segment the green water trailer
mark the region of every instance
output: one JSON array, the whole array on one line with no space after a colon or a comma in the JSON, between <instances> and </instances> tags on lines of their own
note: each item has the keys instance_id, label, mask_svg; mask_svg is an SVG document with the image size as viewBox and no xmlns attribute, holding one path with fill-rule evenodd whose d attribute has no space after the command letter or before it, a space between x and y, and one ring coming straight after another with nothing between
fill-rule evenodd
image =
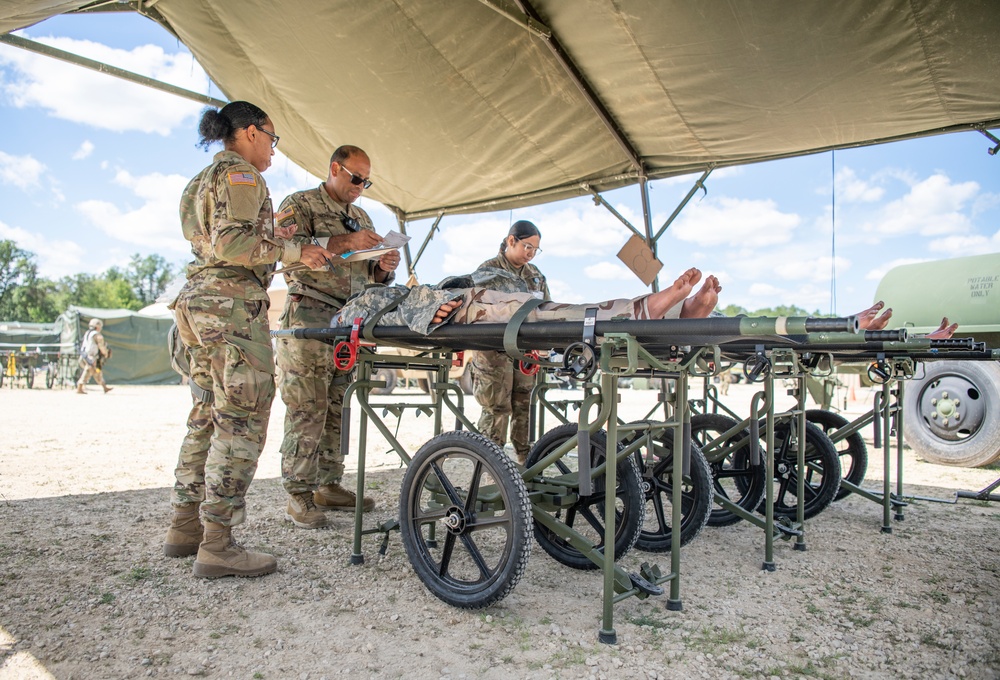
<instances>
[{"instance_id":1,"label":"green water trailer","mask_svg":"<svg viewBox=\"0 0 1000 680\"><path fill-rule=\"evenodd\" d=\"M1000 362L949 361L925 362L916 379L906 383L904 395L904 435L909 446L922 458L935 463L971 467L988 465L1000 458ZM1000 347L1000 252L980 255L898 266L888 272L878 286L875 298L884 302L894 310L890 327L908 327L913 334L933 331L944 317L960 325L955 337L973 337L991 347Z\"/></svg>"}]
</instances>

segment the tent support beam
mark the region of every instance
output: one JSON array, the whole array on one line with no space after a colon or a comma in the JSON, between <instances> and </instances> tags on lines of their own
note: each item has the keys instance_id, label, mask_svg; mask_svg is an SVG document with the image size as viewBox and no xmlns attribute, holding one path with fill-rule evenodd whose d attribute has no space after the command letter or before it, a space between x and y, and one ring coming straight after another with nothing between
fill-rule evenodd
<instances>
[{"instance_id":1,"label":"tent support beam","mask_svg":"<svg viewBox=\"0 0 1000 680\"><path fill-rule=\"evenodd\" d=\"M673 212L664 223L654 237L654 241L657 241L676 218L699 189L703 190L707 195L707 189L703 184L713 170L715 166L711 165L695 183Z\"/></svg>"},{"instance_id":2,"label":"tent support beam","mask_svg":"<svg viewBox=\"0 0 1000 680\"><path fill-rule=\"evenodd\" d=\"M545 40L549 40L552 34L551 29L536 18L530 16L521 12L516 12L505 5L507 4L497 0L478 0L483 4L509 19L516 24L523 27L534 35Z\"/></svg>"},{"instance_id":3,"label":"tent support beam","mask_svg":"<svg viewBox=\"0 0 1000 680\"><path fill-rule=\"evenodd\" d=\"M598 96L587 82L579 69L563 48L556 35L553 31L545 41L550 50L570 78L577 87L627 156L632 165L638 170L641 175L645 174L642 158L634 146L614 119L604 103ZM536 11L527 0L514 0L527 16L540 24L544 25Z\"/></svg>"},{"instance_id":4,"label":"tent support beam","mask_svg":"<svg viewBox=\"0 0 1000 680\"><path fill-rule=\"evenodd\" d=\"M443 212L438 214L419 249L411 265L409 263L409 244L406 243L408 268L410 275L415 275L415 269L424 251L438 229L440 223L445 214Z\"/></svg>"},{"instance_id":5,"label":"tent support beam","mask_svg":"<svg viewBox=\"0 0 1000 680\"><path fill-rule=\"evenodd\" d=\"M636 235L642 238L643 234L637 229L622 215L601 196L596 190L585 184L584 187L592 194L595 205L601 205L606 209L627 227L631 231Z\"/></svg>"},{"instance_id":6,"label":"tent support beam","mask_svg":"<svg viewBox=\"0 0 1000 680\"><path fill-rule=\"evenodd\" d=\"M228 102L188 90L87 58L37 42L9 34L2 34L0 38L0 43L6 44L84 67L122 79L162 91L207 105L220 108L225 106Z\"/></svg>"},{"instance_id":7,"label":"tent support beam","mask_svg":"<svg viewBox=\"0 0 1000 680\"><path fill-rule=\"evenodd\" d=\"M999 139L987 130L984 124L979 124L972 126L977 130L993 142L996 146L987 150L988 155L995 156L1000 150L1000 139Z\"/></svg>"},{"instance_id":8,"label":"tent support beam","mask_svg":"<svg viewBox=\"0 0 1000 680\"><path fill-rule=\"evenodd\" d=\"M645 232L645 240L647 245L653 253L654 259L656 258L656 239L652 234L652 228L650 207L649 203L648 178L645 174L641 175L639 184ZM653 292L659 292L658 277L654 277L651 286Z\"/></svg>"}]
</instances>

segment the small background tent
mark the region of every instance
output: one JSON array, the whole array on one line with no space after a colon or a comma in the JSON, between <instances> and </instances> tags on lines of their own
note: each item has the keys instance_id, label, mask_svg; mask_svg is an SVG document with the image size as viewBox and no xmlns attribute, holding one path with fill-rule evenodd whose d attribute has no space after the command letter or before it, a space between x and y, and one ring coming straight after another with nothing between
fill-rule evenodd
<instances>
[{"instance_id":1,"label":"small background tent","mask_svg":"<svg viewBox=\"0 0 1000 680\"><path fill-rule=\"evenodd\" d=\"M131 311L87 308L73 306L63 313L57 323L61 325L61 342L78 353L80 344L92 318L100 318L104 323L103 334L114 355L104 368L105 379L110 384L179 384L180 376L171 368L167 346L167 335L172 323L171 316L149 316Z\"/></svg>"}]
</instances>

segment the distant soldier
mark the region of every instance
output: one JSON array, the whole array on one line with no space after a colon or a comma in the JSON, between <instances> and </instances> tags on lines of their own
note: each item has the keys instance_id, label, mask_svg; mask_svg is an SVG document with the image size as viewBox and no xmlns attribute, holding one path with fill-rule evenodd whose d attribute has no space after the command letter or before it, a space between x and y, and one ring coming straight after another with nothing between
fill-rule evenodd
<instances>
[{"instance_id":1,"label":"distant soldier","mask_svg":"<svg viewBox=\"0 0 1000 680\"><path fill-rule=\"evenodd\" d=\"M84 337L81 344L81 352L79 363L82 370L76 389L77 394L86 394L85 387L92 377L103 389L104 393L110 392L113 388L106 385L102 371L104 363L111 356L111 352L102 333L103 321L97 318L92 318L89 323L89 328Z\"/></svg>"},{"instance_id":2,"label":"distant soldier","mask_svg":"<svg viewBox=\"0 0 1000 680\"><path fill-rule=\"evenodd\" d=\"M477 425L479 431L502 447L506 444L509 423L510 437L518 462L524 465L529 451L528 433L529 429L530 394L535 378L521 372L518 365L506 353L497 351L476 351L472 360L475 398L482 408L481 416ZM545 276L530 262L540 250L540 232L533 222L521 220L514 223L501 243L498 255L479 266L505 270L523 281L527 291L546 301L551 299Z\"/></svg>"},{"instance_id":3,"label":"distant soldier","mask_svg":"<svg viewBox=\"0 0 1000 680\"><path fill-rule=\"evenodd\" d=\"M283 440L281 446L283 485L289 496L285 515L296 527L314 529L328 525L322 509L354 511L357 503L356 494L340 485L345 468L340 439L343 400L352 373L335 368L333 346L320 341L279 337L276 349L280 394L286 406ZM332 153L326 181L315 188L294 193L283 200L277 215L278 225L295 230L291 240L300 243L321 242L335 254L372 248L382 241L366 212L353 204L370 185L371 161L365 152L356 146L341 146ZM297 271L286 274L288 293L280 322L281 329L325 326L353 293L359 293L372 283L391 283L400 260L399 251L393 249L375 259L339 264L339 257L323 271ZM374 501L365 497L363 511L374 509Z\"/></svg>"},{"instance_id":4,"label":"distant soldier","mask_svg":"<svg viewBox=\"0 0 1000 680\"><path fill-rule=\"evenodd\" d=\"M225 148L186 186L180 201L180 216L184 237L190 242L194 260L187 268L187 281L173 304L179 336L189 353L192 379L212 395L211 412L213 427L207 455L186 439L179 455L171 501L174 513L163 547L167 556L197 555L192 569L195 577L258 576L276 571L277 563L272 555L248 551L232 540L231 529L245 520L245 495L254 476L265 439L275 386L273 353L269 335L267 290L277 261L302 262L312 268L322 267L331 254L321 247L285 241L291 231L275 229L270 195L261 173L269 167L278 138L271 120L258 106L237 100L219 110L205 109L199 124L200 142L206 149L211 142L222 141ZM201 416L202 409L194 408L191 417Z\"/></svg>"}]
</instances>

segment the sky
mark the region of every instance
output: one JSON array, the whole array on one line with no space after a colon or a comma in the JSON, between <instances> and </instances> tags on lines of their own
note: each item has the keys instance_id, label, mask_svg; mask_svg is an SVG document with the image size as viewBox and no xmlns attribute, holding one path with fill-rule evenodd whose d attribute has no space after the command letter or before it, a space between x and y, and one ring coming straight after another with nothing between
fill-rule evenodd
<instances>
[{"instance_id":1,"label":"sky","mask_svg":"<svg viewBox=\"0 0 1000 680\"><path fill-rule=\"evenodd\" d=\"M1000 251L1000 155L989 156L990 140L973 131L716 170L659 241L660 283L664 287L689 266L717 275L723 284L719 305L738 305L750 310L787 304L844 316L871 305L880 278L895 265ZM209 163L213 154L195 146L201 104L13 47L0 44L0 236L35 254L41 275L52 279L83 272L98 274L113 266L126 267L132 255L159 254L177 266L192 259L177 218L179 195L189 179ZM615 256L631 234L612 214L586 197L498 213L445 217L417 266L419 282L433 283L493 257L511 222L528 218L540 227L542 252L533 261L547 277L554 300L574 303L638 295L648 290ZM129 14L55 17L16 34L221 99L222 95L182 44L150 20ZM281 145L265 177L276 204L290 192L317 186L321 179L306 173L281 153ZM655 181L649 185L654 231L658 231L699 175ZM605 193L605 199L642 231L638 186ZM397 228L394 216L377 202L362 198L358 204L369 212L380 234ZM407 225L415 255L432 224L428 219ZM378 182L378 149L367 149L373 161L372 180Z\"/></svg>"}]
</instances>

